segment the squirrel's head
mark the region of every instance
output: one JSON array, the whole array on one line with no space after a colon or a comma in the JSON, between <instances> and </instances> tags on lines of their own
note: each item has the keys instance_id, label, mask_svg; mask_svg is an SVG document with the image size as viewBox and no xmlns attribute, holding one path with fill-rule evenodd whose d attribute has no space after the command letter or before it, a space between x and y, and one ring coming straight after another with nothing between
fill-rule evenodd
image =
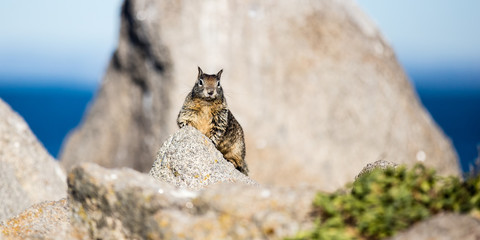
<instances>
[{"instance_id":1,"label":"squirrel's head","mask_svg":"<svg viewBox=\"0 0 480 240\"><path fill-rule=\"evenodd\" d=\"M223 97L223 90L220 83L221 76L223 69L219 71L216 75L204 74L201 68L198 66L198 77L192 92L195 96L211 101Z\"/></svg>"}]
</instances>

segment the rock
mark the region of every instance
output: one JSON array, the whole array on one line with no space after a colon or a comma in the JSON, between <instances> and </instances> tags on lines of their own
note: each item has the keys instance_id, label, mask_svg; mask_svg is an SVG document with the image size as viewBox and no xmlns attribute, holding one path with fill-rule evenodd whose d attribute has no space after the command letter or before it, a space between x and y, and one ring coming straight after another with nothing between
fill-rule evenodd
<instances>
[{"instance_id":1,"label":"rock","mask_svg":"<svg viewBox=\"0 0 480 240\"><path fill-rule=\"evenodd\" d=\"M359 177L376 169L380 169L384 170L388 168L395 168L399 165L394 163L382 160L378 160L373 163L371 163L367 164L355 178L355 180Z\"/></svg>"},{"instance_id":2,"label":"rock","mask_svg":"<svg viewBox=\"0 0 480 240\"><path fill-rule=\"evenodd\" d=\"M156 180L149 175L140 173L130 169L117 169L109 170L90 163L85 163L73 169L68 176L69 196L73 216L71 220L72 228L71 239L235 239L279 239L296 234L297 232L310 226L308 214L315 192L308 189L289 189L269 188L239 184L217 184L200 191L182 189Z\"/></svg>"},{"instance_id":3,"label":"rock","mask_svg":"<svg viewBox=\"0 0 480 240\"><path fill-rule=\"evenodd\" d=\"M179 1L126 0L123 7L119 44L110 63L99 93L81 127L75 131L65 145L62 156L63 165L68 168L76 163L85 161L96 162L106 167L125 166L148 172L157 149L177 128L175 120L186 95L194 84L197 66L201 66L209 74L223 68L222 82L230 108L244 129L247 148L247 160L251 177L260 183L280 186L311 185L324 190L334 190L351 180L366 164L379 158L399 164L412 165L419 161L445 175L459 175L457 158L451 144L421 105L393 51L372 22L352 0L252 1Z\"/></svg>"},{"instance_id":4,"label":"rock","mask_svg":"<svg viewBox=\"0 0 480 240\"><path fill-rule=\"evenodd\" d=\"M0 224L0 239L67 239L70 227L70 213L66 198L58 201L43 202L32 206L16 216Z\"/></svg>"},{"instance_id":5,"label":"rock","mask_svg":"<svg viewBox=\"0 0 480 240\"><path fill-rule=\"evenodd\" d=\"M28 198L28 193L24 190L19 180L15 175L15 171L13 167L9 164L5 162L0 162L0 196L1 200L0 211L0 221L7 219L17 214L28 207L32 204L32 200Z\"/></svg>"},{"instance_id":6,"label":"rock","mask_svg":"<svg viewBox=\"0 0 480 240\"><path fill-rule=\"evenodd\" d=\"M450 240L454 239L471 240L476 240L480 239L480 220L467 215L463 215L451 213L446 213L444 214L440 214L416 224L405 231L391 238L391 240L407 240L411 239L420 240L429 240L433 239L438 240Z\"/></svg>"},{"instance_id":7,"label":"rock","mask_svg":"<svg viewBox=\"0 0 480 240\"><path fill-rule=\"evenodd\" d=\"M223 182L239 182L256 185L255 182L237 170L231 163L224 159L222 154L215 147L211 140L193 127L187 126L178 131L166 141L158 153L152 169L150 171L150 175L157 179L161 180L179 187L197 190L211 184Z\"/></svg>"},{"instance_id":8,"label":"rock","mask_svg":"<svg viewBox=\"0 0 480 240\"><path fill-rule=\"evenodd\" d=\"M477 157L473 163L469 165L469 171L467 176L476 176L480 174L480 144L478 144L477 147L478 156Z\"/></svg>"},{"instance_id":9,"label":"rock","mask_svg":"<svg viewBox=\"0 0 480 240\"><path fill-rule=\"evenodd\" d=\"M39 142L23 119L16 113L4 102L0 98L0 197L0 221L5 220L19 213L33 204L45 201L58 200L66 196L66 178L59 164L53 159Z\"/></svg>"},{"instance_id":10,"label":"rock","mask_svg":"<svg viewBox=\"0 0 480 240\"><path fill-rule=\"evenodd\" d=\"M162 43L151 34L156 34L157 30L148 26L137 20L137 2L125 1L123 8L119 44L111 60L99 91L94 102L82 122L81 127L70 135L62 148L61 155L62 164L66 169L70 169L76 164L83 162L94 162L106 167L128 167L146 172L151 169L155 153L173 129L168 127L168 121L172 120L165 115L171 106L168 92L172 90L171 63L167 58L167 50Z\"/></svg>"}]
</instances>

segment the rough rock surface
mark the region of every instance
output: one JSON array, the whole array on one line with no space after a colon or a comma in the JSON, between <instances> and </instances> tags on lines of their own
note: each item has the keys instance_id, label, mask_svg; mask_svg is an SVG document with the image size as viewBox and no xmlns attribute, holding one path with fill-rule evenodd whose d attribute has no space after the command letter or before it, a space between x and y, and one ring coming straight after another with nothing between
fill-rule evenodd
<instances>
[{"instance_id":1,"label":"rough rock surface","mask_svg":"<svg viewBox=\"0 0 480 240\"><path fill-rule=\"evenodd\" d=\"M355 180L359 177L376 169L382 169L384 170L388 168L395 168L399 165L394 163L382 160L379 160L372 163L368 163L360 172L355 178Z\"/></svg>"},{"instance_id":2,"label":"rough rock surface","mask_svg":"<svg viewBox=\"0 0 480 240\"><path fill-rule=\"evenodd\" d=\"M240 182L250 184L256 184L255 182L240 172L229 162L224 159L222 154L218 151L210 140L204 135L193 127L187 126L179 130L166 141L158 153L152 169L150 171L150 175L157 179L170 183L178 187L187 188L197 190L211 184L223 182Z\"/></svg>"},{"instance_id":3,"label":"rough rock surface","mask_svg":"<svg viewBox=\"0 0 480 240\"><path fill-rule=\"evenodd\" d=\"M480 239L480 220L467 215L462 215L451 213L447 214L440 214L414 225L404 232L398 234L390 239L393 240L408 240L412 239L419 240L451 240L455 239L470 240L476 240Z\"/></svg>"},{"instance_id":4,"label":"rough rock surface","mask_svg":"<svg viewBox=\"0 0 480 240\"><path fill-rule=\"evenodd\" d=\"M177 129L175 119L186 95L194 84L197 64L210 74L224 68L222 82L230 108L245 131L250 176L260 183L285 186L306 184L329 190L336 189L354 177L366 163L380 159L411 165L418 161L435 168L442 174L459 174L459 169L456 155L450 143L421 105L395 55L376 27L352 0L314 0L290 1L286 0L183 1L126 0L123 7L119 42L97 97L82 125L69 139L63 150L62 161L67 168L81 161L96 162L106 167L125 166L148 172L158 147Z\"/></svg>"},{"instance_id":5,"label":"rough rock surface","mask_svg":"<svg viewBox=\"0 0 480 240\"><path fill-rule=\"evenodd\" d=\"M294 235L297 231L309 227L308 214L315 192L308 189L273 189L242 184L221 184L212 186L201 191L194 191L176 188L169 184L157 181L149 175L140 173L130 169L118 169L108 170L91 163L85 163L73 169L68 176L69 194L69 201L74 216L71 220L72 228L71 239L279 239L283 237Z\"/></svg>"},{"instance_id":6,"label":"rough rock surface","mask_svg":"<svg viewBox=\"0 0 480 240\"><path fill-rule=\"evenodd\" d=\"M70 212L66 198L58 201L43 202L32 206L16 216L4 222L0 223L0 239L59 239L57 240L69 239L68 235L70 227Z\"/></svg>"},{"instance_id":7,"label":"rough rock surface","mask_svg":"<svg viewBox=\"0 0 480 240\"><path fill-rule=\"evenodd\" d=\"M33 204L49 200L58 200L66 196L66 178L59 164L53 159L39 142L23 119L16 113L4 102L0 98L0 221L14 216Z\"/></svg>"}]
</instances>

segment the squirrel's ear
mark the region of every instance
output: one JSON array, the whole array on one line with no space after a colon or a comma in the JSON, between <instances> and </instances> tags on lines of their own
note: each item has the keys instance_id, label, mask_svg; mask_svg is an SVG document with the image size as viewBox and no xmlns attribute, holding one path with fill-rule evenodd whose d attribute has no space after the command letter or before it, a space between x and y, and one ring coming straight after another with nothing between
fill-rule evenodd
<instances>
[{"instance_id":1,"label":"squirrel's ear","mask_svg":"<svg viewBox=\"0 0 480 240\"><path fill-rule=\"evenodd\" d=\"M221 69L217 74L217 79L219 79L220 81L221 75L223 73L223 69Z\"/></svg>"},{"instance_id":2,"label":"squirrel's ear","mask_svg":"<svg viewBox=\"0 0 480 240\"><path fill-rule=\"evenodd\" d=\"M203 76L203 72L201 68L199 66L198 68L198 77L199 79L202 74Z\"/></svg>"}]
</instances>

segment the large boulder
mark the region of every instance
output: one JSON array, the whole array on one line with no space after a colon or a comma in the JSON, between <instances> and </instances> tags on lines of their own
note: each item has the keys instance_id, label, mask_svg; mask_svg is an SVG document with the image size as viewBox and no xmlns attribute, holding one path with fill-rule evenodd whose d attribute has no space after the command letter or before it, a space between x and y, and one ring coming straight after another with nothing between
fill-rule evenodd
<instances>
[{"instance_id":1,"label":"large boulder","mask_svg":"<svg viewBox=\"0 0 480 240\"><path fill-rule=\"evenodd\" d=\"M72 210L71 227L71 239L279 239L295 235L298 231L308 229L311 225L309 214L310 208L315 192L308 189L285 189L261 187L242 184L221 184L213 185L201 191L196 191L179 188L157 180L148 175L129 169L117 169L109 170L90 163L85 163L73 169L68 176L69 194L69 202Z\"/></svg>"},{"instance_id":2,"label":"large boulder","mask_svg":"<svg viewBox=\"0 0 480 240\"><path fill-rule=\"evenodd\" d=\"M336 189L355 176L365 164L380 159L411 165L418 161L435 168L442 174L459 174L457 158L451 144L421 105L394 53L377 28L352 0L250 1L180 1L126 0L123 6L119 41L96 99L81 127L73 133L63 148L62 161L67 168L84 161L96 162L107 167L128 166L145 172L149 170L158 148L169 135L177 129L175 119L186 95L194 84L197 64L209 74L224 68L223 84L230 108L243 127L246 136L247 156L251 177L261 183L285 186L306 184L329 190Z\"/></svg>"},{"instance_id":3,"label":"large boulder","mask_svg":"<svg viewBox=\"0 0 480 240\"><path fill-rule=\"evenodd\" d=\"M197 190L209 185L222 182L237 182L255 185L256 183L245 175L236 170L233 164L224 159L222 154L217 150L212 142L204 135L193 127L187 126L178 131L167 140L159 151L153 166L149 173L152 177L179 187Z\"/></svg>"},{"instance_id":4,"label":"large boulder","mask_svg":"<svg viewBox=\"0 0 480 240\"><path fill-rule=\"evenodd\" d=\"M0 98L0 221L5 220L19 213L28 207L35 203L51 200L58 200L66 196L66 190L67 188L65 175L59 164L51 157L29 128L25 121L4 102Z\"/></svg>"}]
</instances>

